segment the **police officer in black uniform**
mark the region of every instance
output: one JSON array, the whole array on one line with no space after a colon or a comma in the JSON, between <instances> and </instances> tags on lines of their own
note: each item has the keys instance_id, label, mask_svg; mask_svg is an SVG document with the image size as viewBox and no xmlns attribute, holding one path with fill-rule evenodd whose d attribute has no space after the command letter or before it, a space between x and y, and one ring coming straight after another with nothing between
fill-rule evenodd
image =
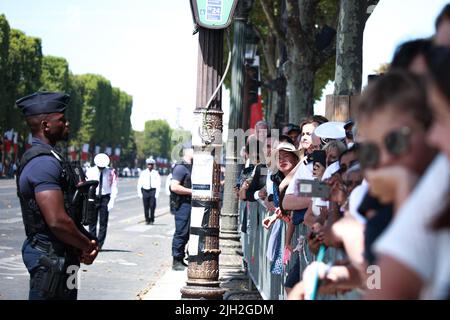
<instances>
[{"instance_id":1,"label":"police officer in black uniform","mask_svg":"<svg viewBox=\"0 0 450 320\"><path fill-rule=\"evenodd\" d=\"M173 210L175 221L175 231L172 243L172 250L173 262L172 269L178 271L184 270L187 265L184 261L186 245L189 239L192 189L191 188L191 176L193 152L192 145L190 142L183 145L183 161L180 163L175 165L172 172L172 178L170 186L171 194L171 210Z\"/></svg>"},{"instance_id":2,"label":"police officer in black uniform","mask_svg":"<svg viewBox=\"0 0 450 320\"><path fill-rule=\"evenodd\" d=\"M85 182L81 168L71 166L55 149L56 141L67 140L69 131L69 124L64 115L70 99L67 94L55 92L38 92L17 100L16 105L22 110L33 137L32 146L22 157L17 178L18 195L20 200L25 231L27 237L22 248L22 257L30 275L30 283L29 300L47 300L54 299L75 300L77 296L77 273L80 262L91 264L97 256L98 250L97 240L84 229L81 223L88 224L86 213L82 208L89 192L98 185L98 182Z\"/></svg>"}]
</instances>

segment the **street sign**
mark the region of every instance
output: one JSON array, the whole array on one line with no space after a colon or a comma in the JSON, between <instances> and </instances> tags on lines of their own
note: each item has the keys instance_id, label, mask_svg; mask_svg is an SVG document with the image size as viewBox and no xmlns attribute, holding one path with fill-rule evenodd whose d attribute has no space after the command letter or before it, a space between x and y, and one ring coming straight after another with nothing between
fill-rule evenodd
<instances>
[{"instance_id":1,"label":"street sign","mask_svg":"<svg viewBox=\"0 0 450 320\"><path fill-rule=\"evenodd\" d=\"M232 19L235 8L238 1L236 0L190 0L191 7L194 20L196 24L204 28L211 29L223 29L227 27L231 24Z\"/></svg>"}]
</instances>

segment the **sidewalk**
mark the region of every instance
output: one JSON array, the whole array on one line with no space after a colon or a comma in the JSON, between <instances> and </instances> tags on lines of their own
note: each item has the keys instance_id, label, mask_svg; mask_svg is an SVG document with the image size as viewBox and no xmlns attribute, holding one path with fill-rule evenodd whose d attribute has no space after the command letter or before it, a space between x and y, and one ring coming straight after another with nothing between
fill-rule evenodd
<instances>
[{"instance_id":1,"label":"sidewalk","mask_svg":"<svg viewBox=\"0 0 450 320\"><path fill-rule=\"evenodd\" d=\"M238 255L225 255L221 254L219 258L220 263L219 270L219 280L221 283L221 288L227 289L227 291L224 295L223 300L262 300L260 295L244 272L241 267L242 263L242 257ZM148 291L141 296L141 300L180 300L181 296L180 289L186 285L187 275L187 268L183 271L174 271L170 268Z\"/></svg>"}]
</instances>

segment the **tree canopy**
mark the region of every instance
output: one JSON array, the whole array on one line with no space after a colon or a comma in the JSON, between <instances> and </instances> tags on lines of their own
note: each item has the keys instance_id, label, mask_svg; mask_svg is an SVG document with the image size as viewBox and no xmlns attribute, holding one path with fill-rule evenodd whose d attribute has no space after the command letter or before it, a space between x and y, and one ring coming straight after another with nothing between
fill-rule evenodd
<instances>
[{"instance_id":1,"label":"tree canopy","mask_svg":"<svg viewBox=\"0 0 450 320\"><path fill-rule=\"evenodd\" d=\"M100 75L89 74L81 75L75 75L70 70L68 61L64 57L43 56L41 39L28 36L20 30L11 29L5 16L0 14L0 112L2 116L0 120L0 129L2 133L12 128L17 131L23 141L28 132L19 109L15 107L15 101L19 98L37 91L60 91L68 93L72 98L65 114L70 122L71 136L71 143L79 148L83 144L98 145L102 147L121 147L121 156L126 158L135 155L135 142L130 120L133 102L132 97L125 92L112 86L109 80Z\"/></svg>"}]
</instances>

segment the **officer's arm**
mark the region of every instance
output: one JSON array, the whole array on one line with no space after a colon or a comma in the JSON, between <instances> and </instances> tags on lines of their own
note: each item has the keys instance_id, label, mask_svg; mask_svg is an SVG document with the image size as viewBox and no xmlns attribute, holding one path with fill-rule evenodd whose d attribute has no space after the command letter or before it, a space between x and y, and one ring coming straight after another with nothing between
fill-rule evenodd
<instances>
[{"instance_id":1,"label":"officer's arm","mask_svg":"<svg viewBox=\"0 0 450 320\"><path fill-rule=\"evenodd\" d=\"M45 191L35 193L36 200L44 219L51 231L60 241L79 249L84 252L92 252L92 245L89 239L79 231L74 222L65 211L63 193L59 190L47 190Z\"/></svg>"},{"instance_id":2,"label":"officer's arm","mask_svg":"<svg viewBox=\"0 0 450 320\"><path fill-rule=\"evenodd\" d=\"M192 190L181 185L180 181L172 179L170 187L172 191L173 192L179 195L190 195L192 194Z\"/></svg>"}]
</instances>

